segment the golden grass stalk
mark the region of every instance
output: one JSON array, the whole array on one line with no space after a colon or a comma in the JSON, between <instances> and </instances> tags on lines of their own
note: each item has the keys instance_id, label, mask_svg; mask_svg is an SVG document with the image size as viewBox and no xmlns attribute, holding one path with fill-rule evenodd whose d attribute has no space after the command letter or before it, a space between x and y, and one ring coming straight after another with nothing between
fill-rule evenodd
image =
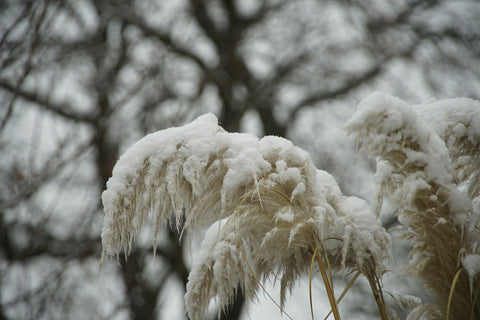
<instances>
[{"instance_id":1,"label":"golden grass stalk","mask_svg":"<svg viewBox=\"0 0 480 320\"><path fill-rule=\"evenodd\" d=\"M340 320L340 314L338 308L337 302L335 298L332 280L332 278L328 276L325 266L321 258L317 254L318 248L317 246L313 252L312 259L315 259L319 268L325 288L334 317L335 320ZM327 260L329 256L325 256ZM331 272L329 269L329 275Z\"/></svg>"},{"instance_id":2,"label":"golden grass stalk","mask_svg":"<svg viewBox=\"0 0 480 320\"><path fill-rule=\"evenodd\" d=\"M311 316L312 320L314 320L313 299L312 296L312 286L313 272L315 260L315 255L312 255L309 274L309 300ZM315 252L316 254L316 251Z\"/></svg>"},{"instance_id":3,"label":"golden grass stalk","mask_svg":"<svg viewBox=\"0 0 480 320\"><path fill-rule=\"evenodd\" d=\"M389 319L387 314L385 301L384 298L382 288L379 280L375 273L371 275L367 275L367 280L369 281L370 287L376 303L380 316L382 320L386 320Z\"/></svg>"},{"instance_id":4,"label":"golden grass stalk","mask_svg":"<svg viewBox=\"0 0 480 320\"><path fill-rule=\"evenodd\" d=\"M453 295L455 290L456 285L461 274L464 270L463 269L459 269L455 275L451 284L451 286L448 299L446 314L446 320L449 320L450 318L450 313Z\"/></svg>"},{"instance_id":5,"label":"golden grass stalk","mask_svg":"<svg viewBox=\"0 0 480 320\"><path fill-rule=\"evenodd\" d=\"M346 287L344 289L340 295L336 300L337 305L339 304L346 294L351 288L355 282L361 274L361 272L359 271L357 271L352 279L348 282ZM326 320L330 315L332 312L332 310L331 309L327 315L326 315L324 319Z\"/></svg>"}]
</instances>

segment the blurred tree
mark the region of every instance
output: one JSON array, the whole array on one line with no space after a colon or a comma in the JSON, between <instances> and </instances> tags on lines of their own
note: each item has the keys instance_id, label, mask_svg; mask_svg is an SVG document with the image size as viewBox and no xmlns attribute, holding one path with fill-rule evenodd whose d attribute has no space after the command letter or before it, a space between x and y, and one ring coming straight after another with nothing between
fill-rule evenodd
<instances>
[{"instance_id":1,"label":"blurred tree","mask_svg":"<svg viewBox=\"0 0 480 320\"><path fill-rule=\"evenodd\" d=\"M413 100L432 95L480 97L480 6L477 1L417 0L389 2L378 0L221 1L217 0L149 1L123 0L5 0L0 3L0 267L0 319L112 318L151 319L161 317L169 278L185 285L189 267L188 256L175 231L167 231L154 257L149 242L136 245L127 261L120 257L121 267L97 275L102 209L99 198L116 160L129 145L147 133L182 123L208 111L217 113L223 127L230 131L242 131L256 124L260 133L287 136L299 128L308 132L295 137L313 148L318 137L318 127L304 128L308 118L316 117L315 109L338 102L351 104L367 91L377 87ZM349 175L340 161L324 162L319 154L320 168ZM237 319L241 315L242 299L238 300L226 318ZM107 303L98 301L102 296L109 296Z\"/></svg>"}]
</instances>

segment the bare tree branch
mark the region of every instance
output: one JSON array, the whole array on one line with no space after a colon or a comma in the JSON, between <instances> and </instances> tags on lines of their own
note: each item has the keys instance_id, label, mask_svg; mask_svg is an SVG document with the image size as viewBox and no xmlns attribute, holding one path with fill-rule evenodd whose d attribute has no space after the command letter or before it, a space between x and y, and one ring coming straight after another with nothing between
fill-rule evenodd
<instances>
[{"instance_id":1,"label":"bare tree branch","mask_svg":"<svg viewBox=\"0 0 480 320\"><path fill-rule=\"evenodd\" d=\"M362 74L360 75L356 75L346 81L340 86L332 90L326 91L322 91L314 93L306 97L296 104L293 108L291 114L292 117L295 117L300 110L307 106L323 101L335 98L348 92L366 83L377 76L381 73L383 67L383 63L378 63Z\"/></svg>"},{"instance_id":2,"label":"bare tree branch","mask_svg":"<svg viewBox=\"0 0 480 320\"><path fill-rule=\"evenodd\" d=\"M123 12L121 17L127 24L133 25L137 27L144 32L147 37L149 36L153 37L158 40L173 51L179 55L189 59L196 63L205 73L210 74L212 73L211 68L194 52L183 46L179 44L172 38L170 34L151 27L143 20L132 12Z\"/></svg>"},{"instance_id":3,"label":"bare tree branch","mask_svg":"<svg viewBox=\"0 0 480 320\"><path fill-rule=\"evenodd\" d=\"M34 102L40 107L48 111L65 118L71 120L83 122L91 124L95 123L96 119L95 117L87 114L81 114L76 111L71 107L67 105L62 105L44 98L37 93L26 90L15 86L9 83L3 79L0 79L0 88L4 89L4 90L30 102Z\"/></svg>"}]
</instances>

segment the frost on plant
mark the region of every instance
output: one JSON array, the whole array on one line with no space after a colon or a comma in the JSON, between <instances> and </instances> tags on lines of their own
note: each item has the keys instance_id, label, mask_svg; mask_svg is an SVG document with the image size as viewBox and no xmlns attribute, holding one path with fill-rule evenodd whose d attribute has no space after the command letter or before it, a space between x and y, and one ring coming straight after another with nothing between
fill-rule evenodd
<instances>
[{"instance_id":1,"label":"frost on plant","mask_svg":"<svg viewBox=\"0 0 480 320\"><path fill-rule=\"evenodd\" d=\"M119 160L102 196L105 213L102 235L103 257L118 255L122 249L128 254L134 238L144 223L153 223L155 231L154 245L159 231L168 223L177 227L181 232L209 227L197 258L190 273L185 299L188 314L193 320L205 317L210 300L216 298L222 308L226 308L238 288L248 297L253 298L259 290L261 283L269 277L279 278L282 304L286 295L299 275L309 270L313 253L318 250L323 260L328 262L333 270L347 269L360 271L375 283L385 270L385 261L390 255L390 238L367 204L361 199L343 196L333 176L315 168L308 154L285 139L269 136L259 140L251 135L225 132L211 113L200 117L186 126L164 130L146 136L131 147Z\"/></svg>"},{"instance_id":2,"label":"frost on plant","mask_svg":"<svg viewBox=\"0 0 480 320\"><path fill-rule=\"evenodd\" d=\"M401 235L411 242L410 262L411 270L424 281L432 296L433 304L421 306L411 314L410 318L443 319L480 319L479 291L480 287L479 262L480 252L480 102L464 98L452 99L412 106L401 100L382 93L376 92L361 101L355 114L346 126L347 131L353 135L361 147L377 157L377 174L379 210L384 197L389 196L391 204L399 208L398 219L403 226Z\"/></svg>"}]
</instances>

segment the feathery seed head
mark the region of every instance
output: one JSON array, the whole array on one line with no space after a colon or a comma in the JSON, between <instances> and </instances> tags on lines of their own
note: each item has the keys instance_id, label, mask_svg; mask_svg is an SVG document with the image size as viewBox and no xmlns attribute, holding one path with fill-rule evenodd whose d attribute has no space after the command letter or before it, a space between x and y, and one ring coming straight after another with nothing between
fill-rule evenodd
<instances>
[{"instance_id":1,"label":"feathery seed head","mask_svg":"<svg viewBox=\"0 0 480 320\"><path fill-rule=\"evenodd\" d=\"M379 189L379 204L384 195L390 195L392 204L399 206L398 220L404 227L401 235L411 242L410 265L414 274L420 276L432 291L434 305L418 307L409 318L422 318L428 315L429 319L445 318L447 304L452 314L456 314L459 319L468 318L471 314L464 310L480 311L480 305L472 303L470 292L479 288L480 283L469 280L458 268L463 260L470 267L470 261L476 260L473 250L480 241L479 233L474 231L472 227L475 223L475 200L479 192L478 184L480 173L479 157L480 135L480 103L469 99L451 99L428 104L410 107L407 103L385 94L376 92L360 102L356 113L346 126L346 130L356 138L369 152L378 157L376 178ZM450 296L451 286L454 286L455 294Z\"/></svg>"},{"instance_id":2,"label":"feathery seed head","mask_svg":"<svg viewBox=\"0 0 480 320\"><path fill-rule=\"evenodd\" d=\"M264 280L274 275L280 277L282 306L286 295L299 275L309 269L313 252L322 247L333 269L352 268L363 270L365 265L373 266L370 271L384 270L384 261L389 253L389 236L363 200L343 196L334 178L326 172L317 170L306 152L294 146L290 141L277 137L266 137L260 140L250 135L225 132L217 123L214 115L204 115L186 126L160 131L147 136L132 146L118 161L102 198L106 214L102 233L103 257L118 254L122 248L128 253L134 237L149 216L155 220L155 237L165 224L170 223L186 230L210 226L189 277L185 299L188 313L192 319L204 318L211 298L217 298L222 308L227 307L237 290L243 290L247 297L253 298Z\"/></svg>"}]
</instances>

